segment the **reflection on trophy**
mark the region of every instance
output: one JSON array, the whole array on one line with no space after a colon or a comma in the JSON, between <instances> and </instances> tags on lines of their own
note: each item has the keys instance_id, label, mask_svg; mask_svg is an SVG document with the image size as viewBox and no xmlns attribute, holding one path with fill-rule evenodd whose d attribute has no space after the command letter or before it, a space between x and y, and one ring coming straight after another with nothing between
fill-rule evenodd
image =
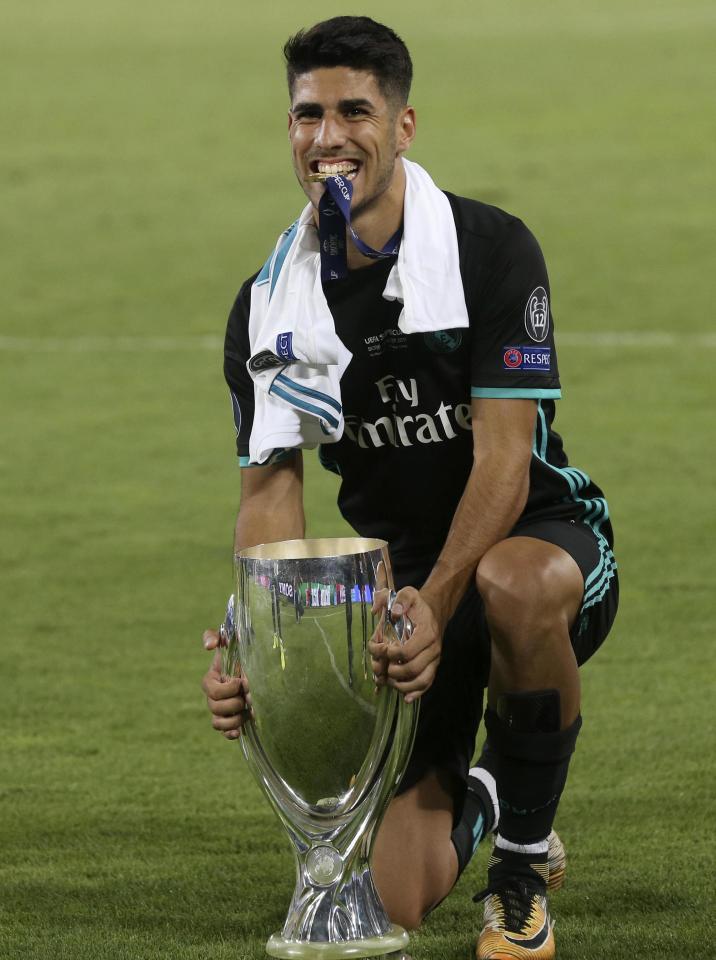
<instances>
[{"instance_id":1,"label":"reflection on trophy","mask_svg":"<svg viewBox=\"0 0 716 960\"><path fill-rule=\"evenodd\" d=\"M222 630L224 674L244 673L251 693L251 716L240 739L248 763L289 834L296 855L296 885L282 932L268 939L267 954L282 958L379 957L405 949L408 933L390 922L373 883L368 861L379 821L404 772L412 746L417 718L417 701L408 705L394 689L382 686L376 694L367 644L376 625L371 610L375 590L387 586L391 601L393 584L387 544L379 540L347 538L287 541L251 547L236 554L237 604L232 596ZM383 629L386 641L400 643L410 634L408 622L392 624L388 614Z\"/></svg>"}]
</instances>

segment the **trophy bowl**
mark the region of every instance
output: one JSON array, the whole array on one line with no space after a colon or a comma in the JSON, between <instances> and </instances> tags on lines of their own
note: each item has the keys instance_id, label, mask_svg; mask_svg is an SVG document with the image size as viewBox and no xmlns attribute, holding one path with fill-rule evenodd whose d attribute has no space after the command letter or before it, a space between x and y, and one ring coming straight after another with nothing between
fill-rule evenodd
<instances>
[{"instance_id":1,"label":"trophy bowl","mask_svg":"<svg viewBox=\"0 0 716 960\"><path fill-rule=\"evenodd\" d=\"M244 675L250 692L250 713L239 740L250 768L290 836L296 859L296 884L283 930L269 939L266 953L279 958L312 958L379 957L404 950L408 933L390 922L373 882L369 862L377 827L407 765L417 722L418 701L409 704L391 687L374 685L368 642L377 624L371 608L376 590L389 590L383 635L387 643L403 643L411 633L407 618L392 622L393 581L387 544L380 540L357 538L297 540L263 544L240 551L235 557L236 595L231 597L222 633L222 669L226 676Z\"/></svg>"}]
</instances>

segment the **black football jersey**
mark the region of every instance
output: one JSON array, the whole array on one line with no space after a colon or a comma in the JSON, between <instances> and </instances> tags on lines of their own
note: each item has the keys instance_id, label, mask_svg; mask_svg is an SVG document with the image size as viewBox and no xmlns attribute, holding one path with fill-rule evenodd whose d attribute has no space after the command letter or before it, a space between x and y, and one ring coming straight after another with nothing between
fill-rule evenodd
<instances>
[{"instance_id":1,"label":"black football jersey","mask_svg":"<svg viewBox=\"0 0 716 960\"><path fill-rule=\"evenodd\" d=\"M394 259L382 260L323 286L337 334L353 356L340 382L345 428L341 440L318 448L323 465L341 476L338 504L343 515L360 535L389 541L397 582L421 586L441 548L472 467L471 397L533 399L538 407L527 504L520 521L562 517L591 524L606 547L613 545L608 509L601 491L584 472L570 466L561 439L552 427L560 391L548 276L539 244L522 221L495 207L447 194L455 217L462 278L470 322L468 329L447 329L427 334L405 334L397 327L402 304L382 297ZM253 419L253 382L245 367L250 354L248 330L252 277L242 286L229 317L225 346L225 374L231 393L240 463L249 467L249 440ZM270 462L291 453L279 449Z\"/></svg>"}]
</instances>

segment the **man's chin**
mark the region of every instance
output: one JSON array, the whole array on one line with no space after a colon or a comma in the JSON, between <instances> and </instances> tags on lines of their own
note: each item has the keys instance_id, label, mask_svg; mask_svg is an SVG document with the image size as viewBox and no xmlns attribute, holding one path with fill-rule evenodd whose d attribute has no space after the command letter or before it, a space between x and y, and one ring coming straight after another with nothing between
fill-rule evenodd
<instances>
[{"instance_id":1,"label":"man's chin","mask_svg":"<svg viewBox=\"0 0 716 960\"><path fill-rule=\"evenodd\" d=\"M367 197L358 196L356 199L355 195L351 206L351 217L354 219L371 210L379 202L390 185L388 183L384 188Z\"/></svg>"}]
</instances>

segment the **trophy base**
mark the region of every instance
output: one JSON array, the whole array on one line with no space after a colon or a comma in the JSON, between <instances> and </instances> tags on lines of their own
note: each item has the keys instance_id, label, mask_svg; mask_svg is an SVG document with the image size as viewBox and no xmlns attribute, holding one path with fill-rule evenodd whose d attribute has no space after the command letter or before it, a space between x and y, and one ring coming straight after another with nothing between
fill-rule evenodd
<instances>
[{"instance_id":1,"label":"trophy base","mask_svg":"<svg viewBox=\"0 0 716 960\"><path fill-rule=\"evenodd\" d=\"M331 942L287 940L277 934L273 935L266 944L266 951L269 956L286 960L345 960L347 958L386 958L392 954L397 954L394 960L400 960L403 951L407 946L409 939L407 932L401 926L393 925L385 935L357 940Z\"/></svg>"}]
</instances>

